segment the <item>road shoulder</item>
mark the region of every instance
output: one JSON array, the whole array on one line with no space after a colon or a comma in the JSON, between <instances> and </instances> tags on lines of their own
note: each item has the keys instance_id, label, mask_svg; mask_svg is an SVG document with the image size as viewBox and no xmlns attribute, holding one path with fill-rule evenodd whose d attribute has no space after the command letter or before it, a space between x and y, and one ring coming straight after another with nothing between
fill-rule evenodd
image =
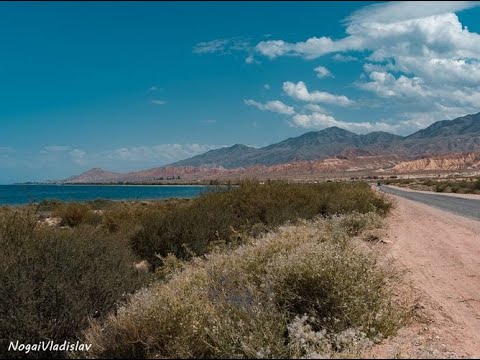
<instances>
[{"instance_id":1,"label":"road shoulder","mask_svg":"<svg viewBox=\"0 0 480 360\"><path fill-rule=\"evenodd\" d=\"M369 355L376 357L440 357L444 358L475 357L480 355L480 222L399 197L395 197L396 207L389 219L389 226L383 251L385 255L393 257L400 268L405 269L407 281L419 299L417 319L412 325L401 330L399 335L375 347Z\"/></svg>"}]
</instances>

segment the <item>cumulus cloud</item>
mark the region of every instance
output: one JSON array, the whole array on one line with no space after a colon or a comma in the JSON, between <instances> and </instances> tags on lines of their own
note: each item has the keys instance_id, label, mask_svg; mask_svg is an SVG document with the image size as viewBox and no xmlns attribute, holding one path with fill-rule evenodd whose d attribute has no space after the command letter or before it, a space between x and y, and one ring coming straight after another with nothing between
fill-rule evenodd
<instances>
[{"instance_id":1,"label":"cumulus cloud","mask_svg":"<svg viewBox=\"0 0 480 360\"><path fill-rule=\"evenodd\" d=\"M355 12L346 19L346 22L351 25L365 23L365 22L374 23L388 23L404 21L449 13L453 13L478 6L478 2L474 1L444 1L440 2L422 1L411 2L407 1L397 2L383 3L371 5L361 9Z\"/></svg>"},{"instance_id":2,"label":"cumulus cloud","mask_svg":"<svg viewBox=\"0 0 480 360\"><path fill-rule=\"evenodd\" d=\"M392 74L385 72L374 71L369 74L369 76L372 81L360 84L361 88L371 91L382 97L423 97L428 95L428 90L424 87L422 79L415 77L410 78L402 75L396 79Z\"/></svg>"},{"instance_id":3,"label":"cumulus cloud","mask_svg":"<svg viewBox=\"0 0 480 360\"><path fill-rule=\"evenodd\" d=\"M262 103L249 99L248 100L244 100L245 105L253 106L263 111L269 111L287 115L293 115L295 112L293 107L289 106L278 100L271 101L265 102L267 103Z\"/></svg>"},{"instance_id":4,"label":"cumulus cloud","mask_svg":"<svg viewBox=\"0 0 480 360\"><path fill-rule=\"evenodd\" d=\"M316 58L329 53L350 51L369 50L378 52L375 56L388 56L387 49L395 50L395 52L404 51L421 50L423 45L427 45L431 51L447 52L451 50L460 50L467 54L478 54L480 50L475 42L480 35L474 33L470 33L467 28L463 28L454 12L480 5L476 2L447 2L443 3L429 2L393 2L368 6L354 13L345 20L347 37L335 40L327 36L314 37L295 43L291 43L280 40L263 41L257 44L256 50L267 57L273 58L287 55L304 57L308 59Z\"/></svg>"},{"instance_id":5,"label":"cumulus cloud","mask_svg":"<svg viewBox=\"0 0 480 360\"><path fill-rule=\"evenodd\" d=\"M317 75L317 77L322 78L329 77L333 77L332 73L326 67L322 66L317 66L314 70Z\"/></svg>"},{"instance_id":6,"label":"cumulus cloud","mask_svg":"<svg viewBox=\"0 0 480 360\"><path fill-rule=\"evenodd\" d=\"M312 112L322 113L326 113L327 111L323 108L317 104L306 104L304 107L305 110L308 110Z\"/></svg>"},{"instance_id":7,"label":"cumulus cloud","mask_svg":"<svg viewBox=\"0 0 480 360\"><path fill-rule=\"evenodd\" d=\"M461 1L453 2L392 2L376 4L362 8L346 18L344 22L346 35L335 40L324 33L298 42L287 42L278 38L257 43L256 52L272 59L281 56L295 56L307 59L315 59L328 54L334 54L332 58L337 61L359 60L360 54L366 63L363 68L365 74L360 74L362 80L356 83L357 87L376 95L376 102L368 101L375 106L387 108L393 113L390 121L394 121L404 128L415 130L454 113L460 115L479 111L480 103L480 34L471 31L461 23L456 13L480 5L480 2ZM295 87L290 83L289 87L291 92L296 94L296 98L310 99L308 91L299 86ZM410 119L404 117L409 113Z\"/></svg>"},{"instance_id":8,"label":"cumulus cloud","mask_svg":"<svg viewBox=\"0 0 480 360\"><path fill-rule=\"evenodd\" d=\"M288 81L283 83L283 91L289 96L297 100L313 103L323 103L344 106L348 106L353 104L353 101L343 95L336 95L321 91L309 91L306 85L303 81L299 81L297 84Z\"/></svg>"}]
</instances>

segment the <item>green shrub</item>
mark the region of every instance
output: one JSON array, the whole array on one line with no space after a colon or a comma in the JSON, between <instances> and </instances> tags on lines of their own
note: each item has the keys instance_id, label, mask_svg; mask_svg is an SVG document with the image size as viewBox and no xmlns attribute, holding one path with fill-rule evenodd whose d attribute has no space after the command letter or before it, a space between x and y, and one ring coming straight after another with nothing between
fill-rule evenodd
<instances>
[{"instance_id":1,"label":"green shrub","mask_svg":"<svg viewBox=\"0 0 480 360\"><path fill-rule=\"evenodd\" d=\"M213 242L224 241L228 244L233 240L238 232L254 233L258 234L287 222L299 219L310 219L318 215L327 216L355 211L359 213L367 213L373 211L383 215L389 211L391 204L383 195L374 193L366 183L343 183L295 184L279 181L274 181L263 184L256 182L244 182L239 187L226 191L213 191L191 201L188 205L174 208L167 212L147 214L142 221L140 229L133 234L130 243L134 251L138 256L146 259L156 266L161 265L158 255L165 257L170 253L187 260L192 254L201 255L207 252Z\"/></svg>"},{"instance_id":2,"label":"green shrub","mask_svg":"<svg viewBox=\"0 0 480 360\"><path fill-rule=\"evenodd\" d=\"M276 233L271 233L231 251L208 254L205 260L196 259L174 271L166 281L159 282L135 294L126 305L103 321L94 321L85 334L85 341L93 345L88 356L110 358L296 358L317 356L328 357L340 353L344 355L355 353L360 345L394 334L408 316L408 311L395 303L392 289L397 283L396 271L388 264L380 265L372 253L360 250L348 241L350 235L341 224L353 222L347 216L329 220L323 219L280 228Z\"/></svg>"},{"instance_id":3,"label":"green shrub","mask_svg":"<svg viewBox=\"0 0 480 360\"><path fill-rule=\"evenodd\" d=\"M438 192L445 192L445 191L447 188L447 184L443 183L437 183L435 186L435 191Z\"/></svg>"},{"instance_id":4,"label":"green shrub","mask_svg":"<svg viewBox=\"0 0 480 360\"><path fill-rule=\"evenodd\" d=\"M480 178L478 178L474 180L472 184L472 190L475 191L479 191L480 193Z\"/></svg>"},{"instance_id":5,"label":"green shrub","mask_svg":"<svg viewBox=\"0 0 480 360\"><path fill-rule=\"evenodd\" d=\"M117 241L104 232L89 226L82 226L70 229L54 229L47 227L39 227L35 217L20 211L11 211L0 216L0 281L0 358L17 357L22 355L6 351L9 341L32 343L51 340L62 342L66 340L76 341L79 333L88 323L88 318L92 316L101 317L114 308L117 302L122 300L126 294L135 290L144 282L145 275L137 272L133 266L134 258L127 247L119 245ZM45 356L64 357L63 353L29 353L30 357Z\"/></svg>"}]
</instances>

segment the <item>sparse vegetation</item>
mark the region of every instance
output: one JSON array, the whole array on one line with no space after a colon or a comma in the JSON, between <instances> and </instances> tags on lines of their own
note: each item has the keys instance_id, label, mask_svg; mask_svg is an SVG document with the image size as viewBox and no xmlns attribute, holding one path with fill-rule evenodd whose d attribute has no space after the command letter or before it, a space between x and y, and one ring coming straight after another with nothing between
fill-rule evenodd
<instances>
[{"instance_id":1,"label":"sparse vegetation","mask_svg":"<svg viewBox=\"0 0 480 360\"><path fill-rule=\"evenodd\" d=\"M0 280L1 284L0 323L1 358L15 355L4 351L6 342L12 338L32 342L51 339L60 341L78 339L92 321L84 337L96 347L88 356L103 357L303 357L317 354L353 354L364 345L393 333L404 322L405 312L395 304L392 287L396 278L393 268L379 264L375 256L354 246L350 239L377 228L392 205L385 197L372 191L366 183L290 184L286 182L245 182L236 187L218 187L196 199L149 202L110 202L64 203L52 202L12 209L4 208L0 214ZM156 272L147 274L132 265L146 259L151 264L142 267ZM62 218L59 225L50 225L45 221L50 216ZM129 295L148 283L148 279L157 279L149 287L141 289L128 301Z\"/></svg>"}]
</instances>

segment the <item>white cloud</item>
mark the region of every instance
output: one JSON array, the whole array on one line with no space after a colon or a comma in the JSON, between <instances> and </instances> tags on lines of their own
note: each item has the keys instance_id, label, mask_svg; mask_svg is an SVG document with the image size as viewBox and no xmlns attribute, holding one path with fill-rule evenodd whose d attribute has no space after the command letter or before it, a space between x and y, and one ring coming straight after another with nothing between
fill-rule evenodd
<instances>
[{"instance_id":1,"label":"white cloud","mask_svg":"<svg viewBox=\"0 0 480 360\"><path fill-rule=\"evenodd\" d=\"M257 62L252 54L253 48L249 40L247 40L241 37L232 37L234 38L221 39L217 39L196 44L193 48L193 52L199 54L211 54L215 53L220 54L228 54L234 52L243 52L247 54L245 62L249 64Z\"/></svg>"},{"instance_id":2,"label":"white cloud","mask_svg":"<svg viewBox=\"0 0 480 360\"><path fill-rule=\"evenodd\" d=\"M333 60L341 62L346 62L357 61L360 60L356 57L349 55L345 55L337 53L332 58Z\"/></svg>"},{"instance_id":3,"label":"white cloud","mask_svg":"<svg viewBox=\"0 0 480 360\"><path fill-rule=\"evenodd\" d=\"M338 40L334 40L327 36L313 37L302 42L290 43L280 40L263 41L257 44L256 50L267 57L273 58L286 55L295 56L301 56L308 59L312 59L333 52L358 51L364 50L381 51L376 55L387 56L392 54L383 50L393 50L393 54L401 51L422 50L422 46L427 45L427 50L433 50L441 52L452 50L461 50L465 53L478 54L480 50L478 46L478 34L469 32L466 28L463 28L454 12L480 5L478 2L452 2L448 3L428 2L390 2L390 3L368 6L352 14L346 21L347 26L346 30L347 36Z\"/></svg>"},{"instance_id":4,"label":"white cloud","mask_svg":"<svg viewBox=\"0 0 480 360\"><path fill-rule=\"evenodd\" d=\"M480 34L471 31L461 23L456 13L480 5L480 2L459 1L453 2L390 2L371 5L356 11L344 21L346 35L342 38L334 39L324 34L301 41L289 43L279 39L259 42L256 47L257 52L272 59L281 56L295 56L307 59L314 59L327 54L336 54L331 57L337 61L356 60L361 54L367 62L364 66L364 72L361 76L362 81L356 84L359 88L373 93L378 97L368 103L388 110L392 113L391 120L396 121L404 129L427 125L440 118L432 119L432 114L439 116L451 114L450 109L463 109L455 112L459 115L480 111ZM310 98L307 90L298 88L297 98ZM407 120L406 114L412 115Z\"/></svg>"},{"instance_id":5,"label":"white cloud","mask_svg":"<svg viewBox=\"0 0 480 360\"><path fill-rule=\"evenodd\" d=\"M167 102L163 100L155 99L150 101L152 102L151 103L155 105L165 105Z\"/></svg>"},{"instance_id":6,"label":"white cloud","mask_svg":"<svg viewBox=\"0 0 480 360\"><path fill-rule=\"evenodd\" d=\"M251 55L248 55L245 59L245 63L249 64L256 63L257 63L257 62L254 57L254 56L250 54Z\"/></svg>"},{"instance_id":7,"label":"white cloud","mask_svg":"<svg viewBox=\"0 0 480 360\"><path fill-rule=\"evenodd\" d=\"M319 78L332 77L334 76L332 74L326 67L322 66L317 66L314 70Z\"/></svg>"},{"instance_id":8,"label":"white cloud","mask_svg":"<svg viewBox=\"0 0 480 360\"><path fill-rule=\"evenodd\" d=\"M335 41L328 37L323 36L318 38L317 37L309 38L305 42L289 43L282 40L272 40L259 42L255 49L263 55L272 59L281 56L301 56L307 59L313 59L329 53L349 50L354 49L361 49L361 44L358 43L358 38L348 37L338 41Z\"/></svg>"},{"instance_id":9,"label":"white cloud","mask_svg":"<svg viewBox=\"0 0 480 360\"><path fill-rule=\"evenodd\" d=\"M366 23L390 23L416 19L448 13L452 13L478 6L478 2L472 1L443 1L439 2L425 1L416 1L414 2L406 1L400 2L391 2L371 5L363 8L355 12L345 20L351 25Z\"/></svg>"},{"instance_id":10,"label":"white cloud","mask_svg":"<svg viewBox=\"0 0 480 360\"><path fill-rule=\"evenodd\" d=\"M345 96L341 95L337 95L331 94L327 92L318 91L314 91L310 92L303 81L300 81L296 84L288 81L283 83L283 91L289 96L297 100L313 103L324 103L343 106L348 106L353 104L353 101Z\"/></svg>"},{"instance_id":11,"label":"white cloud","mask_svg":"<svg viewBox=\"0 0 480 360\"><path fill-rule=\"evenodd\" d=\"M266 90L270 90L271 88L270 84L267 83L263 85L264 89Z\"/></svg>"},{"instance_id":12,"label":"white cloud","mask_svg":"<svg viewBox=\"0 0 480 360\"><path fill-rule=\"evenodd\" d=\"M428 90L424 89L423 81L417 77L410 78L402 75L396 79L391 73L374 71L369 74L371 82L360 84L361 88L374 92L379 96L388 97L423 97L428 95Z\"/></svg>"},{"instance_id":13,"label":"white cloud","mask_svg":"<svg viewBox=\"0 0 480 360\"><path fill-rule=\"evenodd\" d=\"M243 101L247 105L256 107L261 110L264 111L269 111L287 115L293 115L295 112L293 107L287 105L280 101L276 100L272 101L268 101L267 103L262 103L249 99Z\"/></svg>"},{"instance_id":14,"label":"white cloud","mask_svg":"<svg viewBox=\"0 0 480 360\"><path fill-rule=\"evenodd\" d=\"M195 53L201 54L214 53L221 52L225 51L227 45L229 41L228 39L216 39L211 41L201 42L195 45L193 49L194 54Z\"/></svg>"},{"instance_id":15,"label":"white cloud","mask_svg":"<svg viewBox=\"0 0 480 360\"><path fill-rule=\"evenodd\" d=\"M313 112L322 113L326 113L327 111L323 108L321 107L317 104L306 104L304 107L305 109L310 111Z\"/></svg>"},{"instance_id":16,"label":"white cloud","mask_svg":"<svg viewBox=\"0 0 480 360\"><path fill-rule=\"evenodd\" d=\"M317 112L314 112L310 114L296 114L292 119L292 125L303 128L320 130L326 128L335 126L357 133L366 133L374 131L381 131L396 132L398 127L396 125L392 125L385 122L349 122L338 120L332 116Z\"/></svg>"}]
</instances>

